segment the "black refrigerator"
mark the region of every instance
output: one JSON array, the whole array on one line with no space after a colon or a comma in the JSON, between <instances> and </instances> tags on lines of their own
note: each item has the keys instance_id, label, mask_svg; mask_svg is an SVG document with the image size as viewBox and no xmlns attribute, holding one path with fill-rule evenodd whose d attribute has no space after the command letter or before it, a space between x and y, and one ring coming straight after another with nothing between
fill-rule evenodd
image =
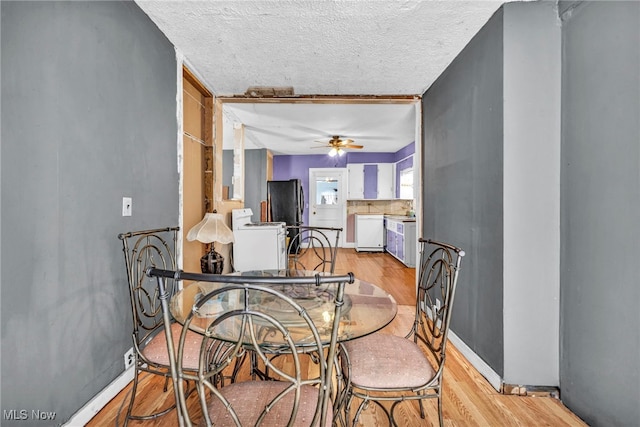
<instances>
[{"instance_id":1,"label":"black refrigerator","mask_svg":"<svg viewBox=\"0 0 640 427\"><path fill-rule=\"evenodd\" d=\"M285 222L287 226L297 226L302 224L304 207L304 195L302 185L300 179L293 179L289 180L267 181L267 198L269 209L270 221L275 222ZM295 230L289 230L288 235L291 239L295 234ZM291 249L299 250L296 247Z\"/></svg>"}]
</instances>

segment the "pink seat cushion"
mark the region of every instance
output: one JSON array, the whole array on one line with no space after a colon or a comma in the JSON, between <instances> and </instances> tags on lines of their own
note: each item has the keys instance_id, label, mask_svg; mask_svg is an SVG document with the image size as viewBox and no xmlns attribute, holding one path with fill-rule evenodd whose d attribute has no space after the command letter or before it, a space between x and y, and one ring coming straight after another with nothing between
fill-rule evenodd
<instances>
[{"instance_id":1,"label":"pink seat cushion","mask_svg":"<svg viewBox=\"0 0 640 427\"><path fill-rule=\"evenodd\" d=\"M169 359L167 346L164 329L155 335L142 351L142 355L150 361L162 365L169 366ZM203 336L188 330L185 343L183 359L183 368L194 370L198 369L199 354ZM172 323L171 328L175 350L177 354L179 341L183 326L177 323Z\"/></svg>"},{"instance_id":2,"label":"pink seat cushion","mask_svg":"<svg viewBox=\"0 0 640 427\"><path fill-rule=\"evenodd\" d=\"M403 337L379 333L375 333L365 337L345 342L344 346L349 356L351 363L351 380L354 385L363 387L391 389L398 388L412 388L425 385L435 374L434 370L423 351L412 341Z\"/></svg>"},{"instance_id":3,"label":"pink seat cushion","mask_svg":"<svg viewBox=\"0 0 640 427\"><path fill-rule=\"evenodd\" d=\"M290 383L277 381L248 381L229 385L220 389L221 394L229 401L243 426L255 426L259 416L269 402L279 393L291 384ZM294 424L297 427L310 426L318 403L318 389L309 385L301 387L300 402ZM292 412L292 408L295 395L295 391L291 391L280 401L271 408L260 426L269 427L286 426ZM227 410L219 399L212 397L208 407L212 423L216 426L236 426ZM331 427L333 417L331 405L329 403L325 426Z\"/></svg>"}]
</instances>

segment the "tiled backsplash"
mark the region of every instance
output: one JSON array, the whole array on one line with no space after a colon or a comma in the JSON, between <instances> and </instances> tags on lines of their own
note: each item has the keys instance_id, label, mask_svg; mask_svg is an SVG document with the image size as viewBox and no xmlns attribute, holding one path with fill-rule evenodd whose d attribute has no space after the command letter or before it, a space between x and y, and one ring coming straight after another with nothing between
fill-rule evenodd
<instances>
[{"instance_id":1,"label":"tiled backsplash","mask_svg":"<svg viewBox=\"0 0 640 427\"><path fill-rule=\"evenodd\" d=\"M414 209L413 200L347 200L347 215L356 214L378 214L401 215L406 215Z\"/></svg>"}]
</instances>

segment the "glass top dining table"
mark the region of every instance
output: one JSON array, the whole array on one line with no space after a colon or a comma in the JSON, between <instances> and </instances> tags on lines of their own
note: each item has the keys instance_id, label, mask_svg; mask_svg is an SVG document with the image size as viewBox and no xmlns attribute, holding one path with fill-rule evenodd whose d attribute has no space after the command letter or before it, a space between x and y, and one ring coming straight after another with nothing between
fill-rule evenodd
<instances>
[{"instance_id":1,"label":"glass top dining table","mask_svg":"<svg viewBox=\"0 0 640 427\"><path fill-rule=\"evenodd\" d=\"M381 329L393 320L397 312L397 304L394 298L379 286L356 278L354 282L345 284L344 298L338 335L338 341L344 341L364 336ZM336 283L310 284L281 284L271 281L267 286L275 288L291 298L305 309L318 329L323 342L329 342L331 337ZM170 302L170 311L177 322L183 323L191 312L195 310L194 305L206 294L222 287L225 283L207 282L192 282L173 295ZM197 332L204 333L214 320L223 313L241 307L240 291L231 291L221 300L211 299L195 312L189 328ZM301 321L299 314L287 307L282 307L274 301L265 300L252 302L283 323L295 327L295 323ZM231 275L274 278L281 277L309 277L318 274L325 276L330 274L304 270L289 270L285 269L236 272ZM220 328L212 333L219 339L233 341L237 336L237 331ZM232 292L238 292L237 299L232 296Z\"/></svg>"}]
</instances>

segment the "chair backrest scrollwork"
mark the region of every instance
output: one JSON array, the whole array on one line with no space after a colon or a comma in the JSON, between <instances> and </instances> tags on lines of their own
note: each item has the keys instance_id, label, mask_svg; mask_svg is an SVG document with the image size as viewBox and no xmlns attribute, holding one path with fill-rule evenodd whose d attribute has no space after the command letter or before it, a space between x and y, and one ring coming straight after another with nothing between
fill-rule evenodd
<instances>
[{"instance_id":1,"label":"chair backrest scrollwork","mask_svg":"<svg viewBox=\"0 0 640 427\"><path fill-rule=\"evenodd\" d=\"M141 349L147 341L153 337L163 326L162 310L156 281L145 275L148 268L176 269L176 246L179 227L168 227L164 228L138 231L118 234L118 238L122 241L128 282L133 320L133 340L137 351L141 354ZM175 290L173 282L167 291L172 295Z\"/></svg>"},{"instance_id":2,"label":"chair backrest scrollwork","mask_svg":"<svg viewBox=\"0 0 640 427\"><path fill-rule=\"evenodd\" d=\"M414 325L408 337L413 336L414 340L424 345L434 357L438 365L437 375L441 374L444 365L446 345L458 275L462 258L466 254L461 249L451 245L429 239L419 238L421 247L416 312Z\"/></svg>"},{"instance_id":3,"label":"chair backrest scrollwork","mask_svg":"<svg viewBox=\"0 0 640 427\"><path fill-rule=\"evenodd\" d=\"M302 226L287 226L289 239L288 254L289 270L312 270L323 272L333 273L335 269L339 241L342 228Z\"/></svg>"}]
</instances>

